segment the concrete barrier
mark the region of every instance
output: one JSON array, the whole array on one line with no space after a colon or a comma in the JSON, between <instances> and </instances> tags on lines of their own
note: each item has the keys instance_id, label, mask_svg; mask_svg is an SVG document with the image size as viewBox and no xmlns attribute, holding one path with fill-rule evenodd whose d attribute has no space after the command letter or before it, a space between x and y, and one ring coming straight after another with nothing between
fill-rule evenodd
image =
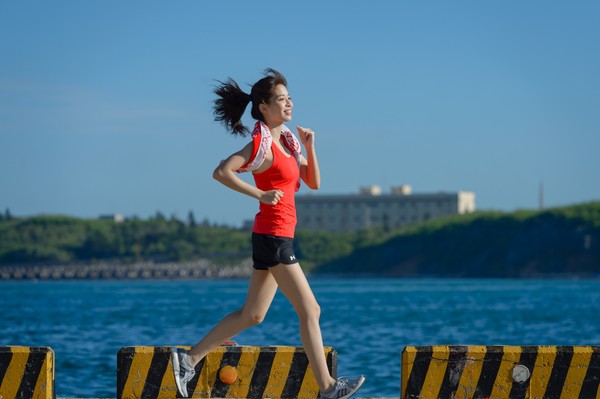
<instances>
[{"instance_id":1,"label":"concrete barrier","mask_svg":"<svg viewBox=\"0 0 600 399\"><path fill-rule=\"evenodd\" d=\"M280 346L257 347L253 346L222 346L209 353L196 367L196 375L188 385L189 397L198 398L317 398L319 390L304 350L298 347ZM176 398L177 390L170 361L171 347L138 347L123 347L117 354L117 399L150 398ZM326 347L325 352L329 369L332 376L337 377L337 353L330 347Z\"/></svg>"},{"instance_id":2,"label":"concrete barrier","mask_svg":"<svg viewBox=\"0 0 600 399\"><path fill-rule=\"evenodd\" d=\"M0 346L0 398L6 399L21 398L50 399L55 397L54 382L54 353L50 347Z\"/></svg>"},{"instance_id":3,"label":"concrete barrier","mask_svg":"<svg viewBox=\"0 0 600 399\"><path fill-rule=\"evenodd\" d=\"M404 348L402 355L401 390L401 399L473 398L482 399L508 398L513 399L525 398L530 399L554 398L569 399L600 399L599 387L600 377L600 346L413 346Z\"/></svg>"}]
</instances>

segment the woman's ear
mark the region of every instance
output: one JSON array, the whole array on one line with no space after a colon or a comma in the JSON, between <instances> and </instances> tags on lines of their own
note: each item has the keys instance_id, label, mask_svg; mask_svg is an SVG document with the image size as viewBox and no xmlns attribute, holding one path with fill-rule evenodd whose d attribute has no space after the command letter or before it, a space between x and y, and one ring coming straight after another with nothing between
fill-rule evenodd
<instances>
[{"instance_id":1,"label":"woman's ear","mask_svg":"<svg viewBox=\"0 0 600 399\"><path fill-rule=\"evenodd\" d=\"M268 105L263 102L259 104L259 110L263 116L264 114L265 116L267 109L268 111Z\"/></svg>"}]
</instances>

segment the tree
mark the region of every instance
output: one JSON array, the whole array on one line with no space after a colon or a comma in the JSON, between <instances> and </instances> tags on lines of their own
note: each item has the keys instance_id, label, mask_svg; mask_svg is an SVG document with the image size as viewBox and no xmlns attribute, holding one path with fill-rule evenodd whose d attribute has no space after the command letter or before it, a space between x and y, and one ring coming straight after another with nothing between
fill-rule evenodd
<instances>
[{"instance_id":1,"label":"tree","mask_svg":"<svg viewBox=\"0 0 600 399\"><path fill-rule=\"evenodd\" d=\"M188 226L191 227L196 227L196 223L193 211L190 210L188 214Z\"/></svg>"}]
</instances>

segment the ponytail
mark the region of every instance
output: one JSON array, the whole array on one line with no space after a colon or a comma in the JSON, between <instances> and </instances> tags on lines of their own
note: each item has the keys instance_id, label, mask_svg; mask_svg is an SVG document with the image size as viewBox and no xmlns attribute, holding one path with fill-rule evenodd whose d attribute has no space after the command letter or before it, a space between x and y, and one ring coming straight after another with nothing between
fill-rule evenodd
<instances>
[{"instance_id":1,"label":"ponytail","mask_svg":"<svg viewBox=\"0 0 600 399\"><path fill-rule=\"evenodd\" d=\"M215 100L214 111L214 120L223 123L227 130L236 135L245 136L249 131L247 127L242 124L241 119L247 106L251 100L251 96L243 91L235 81L230 78L225 82L219 82L220 84L213 92L219 97Z\"/></svg>"},{"instance_id":2,"label":"ponytail","mask_svg":"<svg viewBox=\"0 0 600 399\"><path fill-rule=\"evenodd\" d=\"M223 123L227 130L236 135L244 136L250 132L249 129L242 124L241 119L248 105L252 100L252 105L251 114L253 118L264 122L264 118L259 108L260 103L269 103L271 99L275 86L280 84L287 87L287 82L284 76L274 69L268 68L263 72L266 76L255 83L251 89L251 94L248 94L241 90L236 82L230 78L225 82L218 81L220 85L213 91L218 97L214 102L214 120Z\"/></svg>"}]
</instances>

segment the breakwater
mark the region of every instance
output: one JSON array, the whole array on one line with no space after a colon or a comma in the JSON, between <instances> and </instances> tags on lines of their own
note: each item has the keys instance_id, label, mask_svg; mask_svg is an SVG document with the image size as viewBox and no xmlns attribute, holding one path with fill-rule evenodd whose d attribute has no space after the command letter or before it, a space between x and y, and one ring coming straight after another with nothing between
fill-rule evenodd
<instances>
[{"instance_id":1,"label":"breakwater","mask_svg":"<svg viewBox=\"0 0 600 399\"><path fill-rule=\"evenodd\" d=\"M0 280L55 280L84 279L199 279L224 278L233 278L249 276L252 270L252 259L246 259L236 264L218 265L206 259L187 262L141 262L128 264L107 262L108 263L78 264L62 264L10 265L0 266Z\"/></svg>"}]
</instances>

